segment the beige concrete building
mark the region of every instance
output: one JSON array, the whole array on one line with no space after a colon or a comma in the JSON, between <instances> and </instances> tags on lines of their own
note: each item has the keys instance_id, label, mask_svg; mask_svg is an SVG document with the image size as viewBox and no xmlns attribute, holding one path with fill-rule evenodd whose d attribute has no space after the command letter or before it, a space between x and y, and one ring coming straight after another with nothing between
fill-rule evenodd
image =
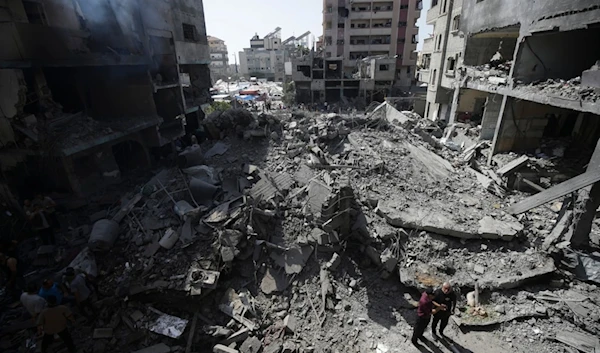
<instances>
[{"instance_id":1,"label":"beige concrete building","mask_svg":"<svg viewBox=\"0 0 600 353\"><path fill-rule=\"evenodd\" d=\"M419 75L419 80L428 84L427 99L425 110L425 116L434 120L449 120L453 98L456 70L462 59L462 53L465 45L464 36L459 30L462 0L432 0L432 7L428 10L426 20L428 25L434 25L433 36L424 40L422 52L421 67ZM473 104L483 107L485 96L480 100L472 96Z\"/></svg>"},{"instance_id":2,"label":"beige concrete building","mask_svg":"<svg viewBox=\"0 0 600 353\"><path fill-rule=\"evenodd\" d=\"M226 78L229 72L229 60L227 47L224 41L216 37L211 36L207 36L210 54L211 63L210 64L211 77L214 81Z\"/></svg>"},{"instance_id":3,"label":"beige concrete building","mask_svg":"<svg viewBox=\"0 0 600 353\"><path fill-rule=\"evenodd\" d=\"M374 56L394 59L392 65L381 67L394 72L393 79L397 87L409 87L415 75L416 61L417 57L415 52L418 39L418 29L415 21L419 18L422 5L422 0L392 0L384 1L362 0L323 0L324 12L323 24L325 55L326 59L341 59L343 63L343 78L350 78L356 73L361 59Z\"/></svg>"}]
</instances>

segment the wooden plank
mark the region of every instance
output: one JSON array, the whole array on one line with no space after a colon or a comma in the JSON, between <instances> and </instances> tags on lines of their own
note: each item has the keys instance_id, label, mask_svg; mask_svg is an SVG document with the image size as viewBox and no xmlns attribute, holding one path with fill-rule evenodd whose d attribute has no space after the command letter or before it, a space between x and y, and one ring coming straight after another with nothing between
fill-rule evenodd
<instances>
[{"instance_id":1,"label":"wooden plank","mask_svg":"<svg viewBox=\"0 0 600 353\"><path fill-rule=\"evenodd\" d=\"M579 332L557 331L555 339L558 341L577 349L582 352L589 353L595 353L595 349L598 345L598 338L594 336L585 333Z\"/></svg>"},{"instance_id":2,"label":"wooden plank","mask_svg":"<svg viewBox=\"0 0 600 353\"><path fill-rule=\"evenodd\" d=\"M502 167L497 170L497 174L502 177L509 175L526 164L529 160L530 159L526 156L522 156L508 163Z\"/></svg>"},{"instance_id":3,"label":"wooden plank","mask_svg":"<svg viewBox=\"0 0 600 353\"><path fill-rule=\"evenodd\" d=\"M508 208L507 212L511 214L518 214L522 213L556 199L583 188L599 181L600 181L600 171L593 171L584 173L546 190L530 197Z\"/></svg>"}]
</instances>

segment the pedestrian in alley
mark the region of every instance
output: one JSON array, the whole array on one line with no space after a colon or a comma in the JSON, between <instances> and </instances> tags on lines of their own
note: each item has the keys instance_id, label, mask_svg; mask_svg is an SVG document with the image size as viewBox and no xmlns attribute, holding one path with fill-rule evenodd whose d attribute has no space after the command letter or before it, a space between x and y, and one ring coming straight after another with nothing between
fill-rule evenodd
<instances>
[{"instance_id":1,"label":"pedestrian in alley","mask_svg":"<svg viewBox=\"0 0 600 353\"><path fill-rule=\"evenodd\" d=\"M37 319L41 312L46 308L47 304L45 299L38 295L38 289L36 285L30 284L27 289L27 291L21 294L20 300L23 306L27 311L31 317L34 323L37 322Z\"/></svg>"},{"instance_id":2,"label":"pedestrian in alley","mask_svg":"<svg viewBox=\"0 0 600 353\"><path fill-rule=\"evenodd\" d=\"M437 340L436 329L439 322L439 335L443 338L445 337L444 332L450 318L456 307L457 297L449 282L445 282L442 286L434 292L434 296L433 303L435 307L439 309L439 311L433 315L432 324L432 337Z\"/></svg>"},{"instance_id":3,"label":"pedestrian in alley","mask_svg":"<svg viewBox=\"0 0 600 353\"><path fill-rule=\"evenodd\" d=\"M71 293L75 297L75 302L80 312L90 320L94 319L96 315L96 310L92 303L91 292L86 282L85 274L75 274L75 270L69 266L65 271L65 279Z\"/></svg>"},{"instance_id":4,"label":"pedestrian in alley","mask_svg":"<svg viewBox=\"0 0 600 353\"><path fill-rule=\"evenodd\" d=\"M68 320L74 323L75 321L72 313L69 308L63 305L57 305L57 299L53 296L48 296L48 308L44 309L41 313L38 320L38 334L42 336L41 351L42 353L46 353L50 344L53 342L55 334L59 336L64 342L69 352L73 353L77 351L67 327Z\"/></svg>"},{"instance_id":5,"label":"pedestrian in alley","mask_svg":"<svg viewBox=\"0 0 600 353\"><path fill-rule=\"evenodd\" d=\"M419 301L417 309L417 314L418 316L417 321L414 327L412 338L411 340L414 345L418 347L420 346L419 340L424 341L425 339L423 335L428 325L432 315L436 313L439 309L434 307L433 301L434 297L434 292L432 289L428 289L424 292L423 292Z\"/></svg>"}]
</instances>

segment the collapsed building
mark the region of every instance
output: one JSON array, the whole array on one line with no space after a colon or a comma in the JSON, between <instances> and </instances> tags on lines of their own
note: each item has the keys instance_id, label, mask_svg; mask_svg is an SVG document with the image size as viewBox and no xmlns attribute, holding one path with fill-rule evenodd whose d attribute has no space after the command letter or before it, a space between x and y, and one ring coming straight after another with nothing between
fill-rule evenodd
<instances>
[{"instance_id":1,"label":"collapsed building","mask_svg":"<svg viewBox=\"0 0 600 353\"><path fill-rule=\"evenodd\" d=\"M185 149L176 160L177 166L158 170L153 177L131 188L124 187L102 203L91 200L86 207L62 216L73 228L55 254L33 249L28 280L49 276L67 266L99 276L101 314L94 324L82 324L76 335L77 344L96 353L112 351L145 352L387 352L411 350L410 335L416 316L416 301L420 291L451 279L461 298L449 334L455 343L431 343L441 351L454 351L460 347L474 351L563 352L566 345L587 353L598 344L600 303L597 291L599 258L585 251L573 252L575 263L556 256L559 246L552 241L554 204L518 217L511 215L515 202L529 195L507 189L504 180L518 167L513 163L487 169L485 162L489 149L454 151L430 138L436 134L429 120L384 103L364 114L346 115L297 112L255 115L238 109L211 113L203 123L211 139ZM15 347L27 342L19 316L10 313L1 317L0 347ZM589 247L600 246L600 227L594 222Z\"/></svg>"},{"instance_id":2,"label":"collapsed building","mask_svg":"<svg viewBox=\"0 0 600 353\"><path fill-rule=\"evenodd\" d=\"M3 49L0 58L1 111L0 116L0 161L3 183L12 187L12 192L28 198L33 191L52 190L84 195L102 185L118 183L122 175L138 167L151 165L163 146L169 149L172 141L197 128L203 115L200 106L210 101L209 55L202 2L192 1L161 1L141 2L133 0L116 3L102 0L88 1L5 1L0 4L0 35ZM15 199L4 194L6 200Z\"/></svg>"}]
</instances>

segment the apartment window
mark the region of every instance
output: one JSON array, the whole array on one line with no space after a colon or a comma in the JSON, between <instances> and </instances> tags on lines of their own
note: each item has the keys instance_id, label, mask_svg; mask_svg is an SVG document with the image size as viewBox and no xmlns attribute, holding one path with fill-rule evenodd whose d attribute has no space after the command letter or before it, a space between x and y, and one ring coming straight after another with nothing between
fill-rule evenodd
<instances>
[{"instance_id":1,"label":"apartment window","mask_svg":"<svg viewBox=\"0 0 600 353\"><path fill-rule=\"evenodd\" d=\"M379 67L379 71L389 71L389 65L387 64L380 64Z\"/></svg>"},{"instance_id":2,"label":"apartment window","mask_svg":"<svg viewBox=\"0 0 600 353\"><path fill-rule=\"evenodd\" d=\"M435 85L436 83L437 70L435 69L434 68L433 73L431 77L432 85Z\"/></svg>"},{"instance_id":3,"label":"apartment window","mask_svg":"<svg viewBox=\"0 0 600 353\"><path fill-rule=\"evenodd\" d=\"M438 0L432 0L431 6L432 8L438 4Z\"/></svg>"},{"instance_id":4,"label":"apartment window","mask_svg":"<svg viewBox=\"0 0 600 353\"><path fill-rule=\"evenodd\" d=\"M440 13L446 13L447 9L447 0L443 0L442 5L440 9Z\"/></svg>"},{"instance_id":5,"label":"apartment window","mask_svg":"<svg viewBox=\"0 0 600 353\"><path fill-rule=\"evenodd\" d=\"M418 43L418 34L414 34L413 36L412 34L411 43L416 44Z\"/></svg>"},{"instance_id":6,"label":"apartment window","mask_svg":"<svg viewBox=\"0 0 600 353\"><path fill-rule=\"evenodd\" d=\"M403 21L402 21L398 23L398 27L405 27L407 26L407 22Z\"/></svg>"},{"instance_id":7,"label":"apartment window","mask_svg":"<svg viewBox=\"0 0 600 353\"><path fill-rule=\"evenodd\" d=\"M443 35L438 35L436 42L436 49L437 51L441 50L442 38Z\"/></svg>"},{"instance_id":8,"label":"apartment window","mask_svg":"<svg viewBox=\"0 0 600 353\"><path fill-rule=\"evenodd\" d=\"M328 13L332 13L333 11L333 7L330 5L328 5L326 9L327 14Z\"/></svg>"},{"instance_id":9,"label":"apartment window","mask_svg":"<svg viewBox=\"0 0 600 353\"><path fill-rule=\"evenodd\" d=\"M339 22L341 23L338 23L337 27L340 28L345 28L345 24L343 22Z\"/></svg>"},{"instance_id":10,"label":"apartment window","mask_svg":"<svg viewBox=\"0 0 600 353\"><path fill-rule=\"evenodd\" d=\"M460 26L460 15L456 15L453 19L452 28L453 31L458 31Z\"/></svg>"},{"instance_id":11,"label":"apartment window","mask_svg":"<svg viewBox=\"0 0 600 353\"><path fill-rule=\"evenodd\" d=\"M344 45L344 41L342 38L341 40L337 40L337 45Z\"/></svg>"},{"instance_id":12,"label":"apartment window","mask_svg":"<svg viewBox=\"0 0 600 353\"><path fill-rule=\"evenodd\" d=\"M417 1L416 5L416 9L418 10L422 10L423 8L423 2L424 1L420 0L418 1Z\"/></svg>"},{"instance_id":13,"label":"apartment window","mask_svg":"<svg viewBox=\"0 0 600 353\"><path fill-rule=\"evenodd\" d=\"M48 25L47 19L45 13L44 8L42 3L31 1L23 1L23 5L28 19L29 23L37 24Z\"/></svg>"},{"instance_id":14,"label":"apartment window","mask_svg":"<svg viewBox=\"0 0 600 353\"><path fill-rule=\"evenodd\" d=\"M409 5L407 4L406 5L402 5L401 4L400 9L408 9Z\"/></svg>"},{"instance_id":15,"label":"apartment window","mask_svg":"<svg viewBox=\"0 0 600 353\"><path fill-rule=\"evenodd\" d=\"M408 66L406 68L406 73L409 74L411 73L411 68L412 67Z\"/></svg>"},{"instance_id":16,"label":"apartment window","mask_svg":"<svg viewBox=\"0 0 600 353\"><path fill-rule=\"evenodd\" d=\"M182 24L184 39L187 40L192 41L196 41L196 29L194 25L184 23Z\"/></svg>"},{"instance_id":17,"label":"apartment window","mask_svg":"<svg viewBox=\"0 0 600 353\"><path fill-rule=\"evenodd\" d=\"M327 23L326 21L326 29L331 29L332 27L332 22L328 21Z\"/></svg>"},{"instance_id":18,"label":"apartment window","mask_svg":"<svg viewBox=\"0 0 600 353\"><path fill-rule=\"evenodd\" d=\"M325 44L327 45L331 45L332 43L332 37L330 36L326 36L325 39Z\"/></svg>"},{"instance_id":19,"label":"apartment window","mask_svg":"<svg viewBox=\"0 0 600 353\"><path fill-rule=\"evenodd\" d=\"M456 60L454 57L450 57L447 59L447 63L446 70L448 73L453 73L455 69L455 64Z\"/></svg>"}]
</instances>

